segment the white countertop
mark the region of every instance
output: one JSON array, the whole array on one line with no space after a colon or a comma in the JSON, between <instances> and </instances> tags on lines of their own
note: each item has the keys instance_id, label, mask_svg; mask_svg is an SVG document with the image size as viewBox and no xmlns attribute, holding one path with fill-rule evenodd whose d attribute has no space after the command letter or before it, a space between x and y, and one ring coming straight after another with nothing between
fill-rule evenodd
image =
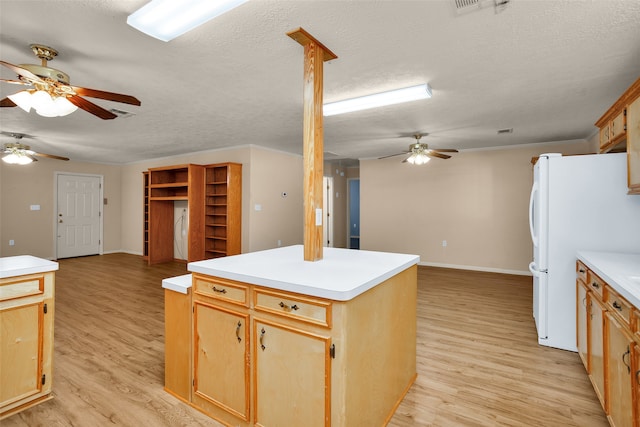
<instances>
[{"instance_id":1,"label":"white countertop","mask_svg":"<svg viewBox=\"0 0 640 427\"><path fill-rule=\"evenodd\" d=\"M20 256L4 257L0 258L0 278L5 278L40 273L58 270L59 267L57 262L47 260L28 255L22 255Z\"/></svg>"},{"instance_id":2,"label":"white countertop","mask_svg":"<svg viewBox=\"0 0 640 427\"><path fill-rule=\"evenodd\" d=\"M582 251L578 253L578 258L589 268L614 289L623 297L637 308L640 308L640 253L636 254L630 253L598 252Z\"/></svg>"},{"instance_id":3,"label":"white countertop","mask_svg":"<svg viewBox=\"0 0 640 427\"><path fill-rule=\"evenodd\" d=\"M167 289L184 294L188 294L188 289L192 287L192 274L187 274L168 278L162 280L162 288Z\"/></svg>"},{"instance_id":4,"label":"white countertop","mask_svg":"<svg viewBox=\"0 0 640 427\"><path fill-rule=\"evenodd\" d=\"M296 245L274 249L189 263L187 267L189 271L292 292L341 301L350 300L419 262L419 256L403 254L323 247L323 259L318 261L304 261L303 245Z\"/></svg>"}]
</instances>

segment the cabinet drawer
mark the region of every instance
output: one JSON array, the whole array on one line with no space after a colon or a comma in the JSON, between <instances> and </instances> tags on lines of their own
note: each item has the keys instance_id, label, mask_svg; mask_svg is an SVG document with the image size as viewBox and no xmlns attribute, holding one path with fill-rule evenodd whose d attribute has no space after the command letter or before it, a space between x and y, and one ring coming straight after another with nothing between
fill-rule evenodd
<instances>
[{"instance_id":1,"label":"cabinet drawer","mask_svg":"<svg viewBox=\"0 0 640 427\"><path fill-rule=\"evenodd\" d=\"M218 299L245 306L248 306L248 299L247 301L248 290L247 286L239 283L224 279L216 278L204 278L194 274L193 281L194 294L201 295Z\"/></svg>"},{"instance_id":2,"label":"cabinet drawer","mask_svg":"<svg viewBox=\"0 0 640 427\"><path fill-rule=\"evenodd\" d=\"M576 267L576 277L586 284L587 282L587 273L588 269L587 268L582 262L578 261L577 260Z\"/></svg>"},{"instance_id":3,"label":"cabinet drawer","mask_svg":"<svg viewBox=\"0 0 640 427\"><path fill-rule=\"evenodd\" d=\"M599 297L602 301L603 295L603 290L606 283L596 275L596 274L589 270L587 270L587 284L589 288L595 293L593 294L599 295Z\"/></svg>"},{"instance_id":4,"label":"cabinet drawer","mask_svg":"<svg viewBox=\"0 0 640 427\"><path fill-rule=\"evenodd\" d=\"M0 301L24 297L27 296L42 294L44 293L44 274L36 274L38 275L33 275L0 279Z\"/></svg>"},{"instance_id":5,"label":"cabinet drawer","mask_svg":"<svg viewBox=\"0 0 640 427\"><path fill-rule=\"evenodd\" d=\"M256 288L254 298L256 310L275 314L331 328L331 303L324 300L310 298L292 294Z\"/></svg>"},{"instance_id":6,"label":"cabinet drawer","mask_svg":"<svg viewBox=\"0 0 640 427\"><path fill-rule=\"evenodd\" d=\"M609 310L614 313L622 319L626 328L630 328L630 320L632 309L632 305L614 291L611 287L607 286L605 290L605 303L608 309Z\"/></svg>"}]
</instances>

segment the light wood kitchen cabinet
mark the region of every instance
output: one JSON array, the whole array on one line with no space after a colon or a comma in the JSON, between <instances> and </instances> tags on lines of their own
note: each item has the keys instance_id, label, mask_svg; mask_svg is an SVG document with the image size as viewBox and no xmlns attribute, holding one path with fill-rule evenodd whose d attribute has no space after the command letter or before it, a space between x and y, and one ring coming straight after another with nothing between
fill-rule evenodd
<instances>
[{"instance_id":1,"label":"light wood kitchen cabinet","mask_svg":"<svg viewBox=\"0 0 640 427\"><path fill-rule=\"evenodd\" d=\"M627 131L628 135L627 140L628 178L629 194L640 194L640 84L636 82L638 95L635 100L631 102L627 108Z\"/></svg>"},{"instance_id":2,"label":"light wood kitchen cabinet","mask_svg":"<svg viewBox=\"0 0 640 427\"><path fill-rule=\"evenodd\" d=\"M588 301L588 294L589 290L586 284L587 280L587 269L580 261L576 261L576 307L576 346L580 357L586 369L587 373L590 373L590 364L588 346L588 317L590 314L590 301Z\"/></svg>"},{"instance_id":3,"label":"light wood kitchen cabinet","mask_svg":"<svg viewBox=\"0 0 640 427\"><path fill-rule=\"evenodd\" d=\"M53 272L40 273L0 279L0 419L51 398L54 313L54 291L55 277Z\"/></svg>"},{"instance_id":4,"label":"light wood kitchen cabinet","mask_svg":"<svg viewBox=\"0 0 640 427\"><path fill-rule=\"evenodd\" d=\"M284 324L256 319L254 323L254 379L256 387L255 412L255 424L262 426L291 426L322 427L331 425L331 383L331 340L328 336L311 333L302 329Z\"/></svg>"},{"instance_id":5,"label":"light wood kitchen cabinet","mask_svg":"<svg viewBox=\"0 0 640 427\"><path fill-rule=\"evenodd\" d=\"M607 407L606 411L611 425L617 427L633 427L632 380L631 370L633 342L628 326L621 322L610 310L605 317L606 332L605 334L607 350Z\"/></svg>"},{"instance_id":6,"label":"light wood kitchen cabinet","mask_svg":"<svg viewBox=\"0 0 640 427\"><path fill-rule=\"evenodd\" d=\"M247 427L260 426L350 427L355 425L380 426L386 423L416 377L416 286L417 268L412 266L348 301L331 300L193 272L193 379L192 404L212 417L227 425Z\"/></svg>"},{"instance_id":7,"label":"light wood kitchen cabinet","mask_svg":"<svg viewBox=\"0 0 640 427\"><path fill-rule=\"evenodd\" d=\"M637 79L595 124L600 129L599 136L600 153L615 151L622 151L626 149L628 162L628 182L629 194L640 194L640 79Z\"/></svg>"},{"instance_id":8,"label":"light wood kitchen cabinet","mask_svg":"<svg viewBox=\"0 0 640 427\"><path fill-rule=\"evenodd\" d=\"M580 353L585 322L587 331L587 357L583 359L595 391L607 415L610 425L616 427L640 427L638 416L640 412L640 360L639 348L640 339L638 311L630 303L592 271L578 260L577 269L577 297L578 319L577 327L578 339L578 349ZM582 281L579 270L586 269L586 284ZM580 307L581 303L586 297L586 306L583 311Z\"/></svg>"}]
</instances>

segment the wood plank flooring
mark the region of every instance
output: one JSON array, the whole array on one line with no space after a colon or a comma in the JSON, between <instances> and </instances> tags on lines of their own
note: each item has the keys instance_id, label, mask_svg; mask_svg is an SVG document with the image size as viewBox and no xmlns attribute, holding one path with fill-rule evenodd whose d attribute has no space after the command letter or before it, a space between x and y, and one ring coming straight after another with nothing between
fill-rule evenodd
<instances>
[{"instance_id":1,"label":"wood plank flooring","mask_svg":"<svg viewBox=\"0 0 640 427\"><path fill-rule=\"evenodd\" d=\"M608 424L577 354L538 346L531 314L531 279L527 277L420 267L418 277L418 378L389 424L394 427L505 426L549 426L604 427ZM53 399L1 421L1 427L72 426L219 426L221 425L163 391L164 359L164 310L161 278L187 273L184 263L169 263L150 267L138 256L123 254L60 260L60 269L57 273Z\"/></svg>"}]
</instances>

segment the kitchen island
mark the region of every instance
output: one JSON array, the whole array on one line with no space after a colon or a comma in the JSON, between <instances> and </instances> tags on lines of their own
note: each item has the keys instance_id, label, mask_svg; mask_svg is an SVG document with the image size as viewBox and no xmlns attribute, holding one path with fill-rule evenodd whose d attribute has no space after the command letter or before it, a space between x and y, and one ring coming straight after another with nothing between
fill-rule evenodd
<instances>
[{"instance_id":1,"label":"kitchen island","mask_svg":"<svg viewBox=\"0 0 640 427\"><path fill-rule=\"evenodd\" d=\"M54 294L55 272L58 268L58 263L27 255L0 258L0 329L3 335L0 344L0 420L38 403L51 399L54 309Z\"/></svg>"},{"instance_id":2,"label":"kitchen island","mask_svg":"<svg viewBox=\"0 0 640 427\"><path fill-rule=\"evenodd\" d=\"M303 246L292 246L211 260L188 263L192 278L191 388L187 401L227 425L254 426L385 426L416 377L416 305L418 256L331 248L324 248L324 259L316 262L303 261Z\"/></svg>"}]
</instances>

